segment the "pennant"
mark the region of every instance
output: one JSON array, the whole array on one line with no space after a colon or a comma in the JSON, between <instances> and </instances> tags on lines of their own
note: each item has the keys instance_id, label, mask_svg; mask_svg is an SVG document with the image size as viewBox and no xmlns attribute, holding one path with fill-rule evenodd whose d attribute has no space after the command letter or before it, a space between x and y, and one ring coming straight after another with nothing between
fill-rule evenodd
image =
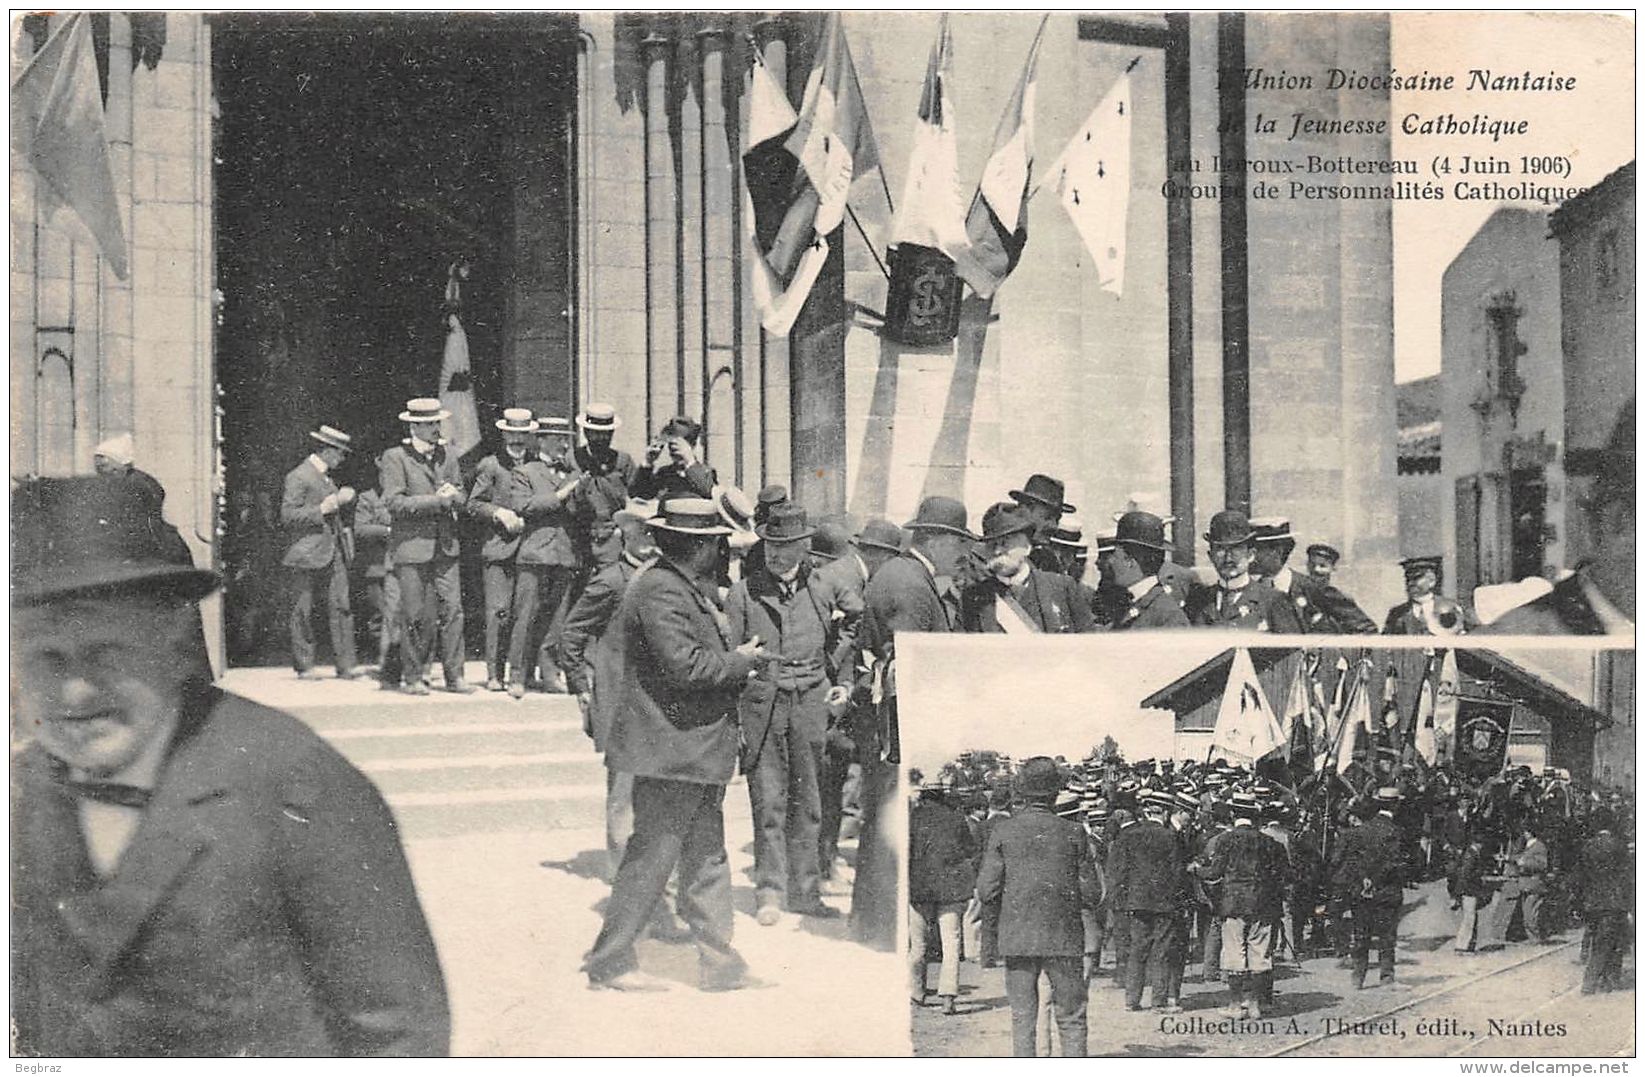
<instances>
[{"instance_id":1,"label":"pennant","mask_svg":"<svg viewBox=\"0 0 1645 1077\"><path fill-rule=\"evenodd\" d=\"M460 266L454 263L449 270L445 297L448 330L444 348L438 395L443 408L451 414L441 421L441 433L451 453L459 458L481 445L481 434L474 391L467 336L456 310L461 305Z\"/></svg>"},{"instance_id":2,"label":"pennant","mask_svg":"<svg viewBox=\"0 0 1645 1077\"><path fill-rule=\"evenodd\" d=\"M1250 765L1284 745L1286 740L1260 686L1248 650L1236 648L1212 737L1211 758L1222 756L1233 761Z\"/></svg>"},{"instance_id":3,"label":"pennant","mask_svg":"<svg viewBox=\"0 0 1645 1077\"><path fill-rule=\"evenodd\" d=\"M1433 699L1434 714L1433 718L1436 759L1441 763L1448 762L1454 757L1456 741L1456 726L1459 692L1457 664L1454 650L1445 650L1437 664L1437 672L1434 684Z\"/></svg>"},{"instance_id":4,"label":"pennant","mask_svg":"<svg viewBox=\"0 0 1645 1077\"><path fill-rule=\"evenodd\" d=\"M1433 652L1429 652L1422 680L1420 684L1414 711L1412 742L1416 755L1430 766L1436 762L1435 716L1436 710L1435 701L1438 660Z\"/></svg>"},{"instance_id":5,"label":"pennant","mask_svg":"<svg viewBox=\"0 0 1645 1077\"><path fill-rule=\"evenodd\" d=\"M101 94L88 16L82 12L70 15L62 28L53 34L11 86L11 121L14 159L29 161L38 177L37 191L42 222L98 249L117 277L123 280L128 276L127 252L108 151Z\"/></svg>"},{"instance_id":6,"label":"pennant","mask_svg":"<svg viewBox=\"0 0 1645 1077\"><path fill-rule=\"evenodd\" d=\"M1130 187L1131 87L1129 74L1122 74L1071 140L1063 154L1054 178L1060 201L1082 239L1096 269L1100 287L1117 295L1123 294L1127 217Z\"/></svg>"},{"instance_id":7,"label":"pennant","mask_svg":"<svg viewBox=\"0 0 1645 1077\"><path fill-rule=\"evenodd\" d=\"M1027 208L1033 172L1035 82L1038 50L1049 15L1045 15L1037 31L1021 77L995 129L992 147L965 223L971 246L956 262L956 270L979 297L990 297L1019 262L1027 240Z\"/></svg>"}]
</instances>

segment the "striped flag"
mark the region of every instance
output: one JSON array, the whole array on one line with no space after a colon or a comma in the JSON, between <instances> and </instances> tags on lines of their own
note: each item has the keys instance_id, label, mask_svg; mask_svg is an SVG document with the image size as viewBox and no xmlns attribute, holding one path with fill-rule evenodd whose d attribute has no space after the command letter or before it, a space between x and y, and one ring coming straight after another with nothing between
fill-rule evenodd
<instances>
[{"instance_id":1,"label":"striped flag","mask_svg":"<svg viewBox=\"0 0 1645 1077\"><path fill-rule=\"evenodd\" d=\"M1413 744L1416 754L1428 765L1436 763L1435 698L1440 663L1433 652L1429 652L1416 702L1413 729Z\"/></svg>"},{"instance_id":2,"label":"striped flag","mask_svg":"<svg viewBox=\"0 0 1645 1077\"><path fill-rule=\"evenodd\" d=\"M965 223L972 247L956 260L956 270L978 296L989 297L1018 264L1027 240L1027 209L1033 178L1035 81L1038 51L1049 14L1042 18L1021 77L996 127L992 147Z\"/></svg>"},{"instance_id":3,"label":"striped flag","mask_svg":"<svg viewBox=\"0 0 1645 1077\"><path fill-rule=\"evenodd\" d=\"M452 455L460 458L481 445L481 436L472 376L468 339L457 312L461 305L461 280L467 270L458 262L449 267L445 300L447 334L443 352L438 396L444 409L451 414L441 421L441 433Z\"/></svg>"}]
</instances>

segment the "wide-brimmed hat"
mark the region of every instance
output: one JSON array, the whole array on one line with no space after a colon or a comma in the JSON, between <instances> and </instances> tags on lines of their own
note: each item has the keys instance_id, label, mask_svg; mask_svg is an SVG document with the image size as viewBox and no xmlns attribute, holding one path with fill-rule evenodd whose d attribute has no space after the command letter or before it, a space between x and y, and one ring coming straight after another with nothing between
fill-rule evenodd
<instances>
[{"instance_id":1,"label":"wide-brimmed hat","mask_svg":"<svg viewBox=\"0 0 1645 1077\"><path fill-rule=\"evenodd\" d=\"M1247 514L1238 510L1226 509L1217 513L1212 517L1207 531L1203 537L1210 545L1235 545L1250 541L1254 535Z\"/></svg>"},{"instance_id":2,"label":"wide-brimmed hat","mask_svg":"<svg viewBox=\"0 0 1645 1077\"><path fill-rule=\"evenodd\" d=\"M1031 533L1035 528L1035 522L1020 505L1008 501L994 504L985 512L982 522L982 542L992 542L1017 534Z\"/></svg>"},{"instance_id":3,"label":"wide-brimmed hat","mask_svg":"<svg viewBox=\"0 0 1645 1077\"><path fill-rule=\"evenodd\" d=\"M723 522L737 532L752 532L755 506L741 489L730 485L716 485L711 492L711 497Z\"/></svg>"},{"instance_id":4,"label":"wide-brimmed hat","mask_svg":"<svg viewBox=\"0 0 1645 1077\"><path fill-rule=\"evenodd\" d=\"M948 532L976 541L979 537L968 530L968 513L963 503L953 498L938 495L925 498L920 504L914 519L903 526L914 531L928 530Z\"/></svg>"},{"instance_id":5,"label":"wide-brimmed hat","mask_svg":"<svg viewBox=\"0 0 1645 1077\"><path fill-rule=\"evenodd\" d=\"M810 539L815 533L815 529L809 526L806 509L791 502L783 502L772 506L764 523L756 525L755 532L763 541L780 544Z\"/></svg>"},{"instance_id":6,"label":"wide-brimmed hat","mask_svg":"<svg viewBox=\"0 0 1645 1077\"><path fill-rule=\"evenodd\" d=\"M853 541L856 545L877 548L900 553L903 547L903 531L888 520L877 516L868 520L854 537Z\"/></svg>"},{"instance_id":7,"label":"wide-brimmed hat","mask_svg":"<svg viewBox=\"0 0 1645 1077\"><path fill-rule=\"evenodd\" d=\"M1121 516L1117 523L1114 543L1140 546L1161 551L1170 551L1165 539L1165 525L1161 517L1145 511L1130 511Z\"/></svg>"},{"instance_id":8,"label":"wide-brimmed hat","mask_svg":"<svg viewBox=\"0 0 1645 1077\"><path fill-rule=\"evenodd\" d=\"M1076 511L1076 507L1064 501L1065 487L1063 482L1048 476L1036 473L1029 477L1022 489L1010 491L1009 495L1011 499L1020 503L1027 501L1045 505L1056 509L1061 513L1071 513Z\"/></svg>"},{"instance_id":9,"label":"wide-brimmed hat","mask_svg":"<svg viewBox=\"0 0 1645 1077\"><path fill-rule=\"evenodd\" d=\"M326 446L335 448L346 453L351 451L351 436L327 425L322 425L309 434L310 438Z\"/></svg>"},{"instance_id":10,"label":"wide-brimmed hat","mask_svg":"<svg viewBox=\"0 0 1645 1077\"><path fill-rule=\"evenodd\" d=\"M1341 560L1341 552L1333 546L1325 543L1315 543L1308 546L1305 551L1308 556L1319 556L1327 558L1334 564Z\"/></svg>"},{"instance_id":11,"label":"wide-brimmed hat","mask_svg":"<svg viewBox=\"0 0 1645 1077\"><path fill-rule=\"evenodd\" d=\"M497 429L504 432L525 433L533 433L539 429L539 425L533 418L532 412L525 408L506 408L502 413L502 417L494 423Z\"/></svg>"},{"instance_id":12,"label":"wide-brimmed hat","mask_svg":"<svg viewBox=\"0 0 1645 1077\"><path fill-rule=\"evenodd\" d=\"M811 552L814 558L829 560L837 560L847 552L851 540L848 522L839 517L829 517L818 521L811 544Z\"/></svg>"},{"instance_id":13,"label":"wide-brimmed hat","mask_svg":"<svg viewBox=\"0 0 1645 1077\"><path fill-rule=\"evenodd\" d=\"M162 518L157 501L122 476L31 479L13 490L10 503L11 565L11 603L19 606L69 595L108 590L140 590L192 601L206 595L221 582L215 573L196 568L188 558L187 547Z\"/></svg>"},{"instance_id":14,"label":"wide-brimmed hat","mask_svg":"<svg viewBox=\"0 0 1645 1077\"><path fill-rule=\"evenodd\" d=\"M414 398L407 401L405 408L399 415L401 422L434 422L449 418L451 414L437 398Z\"/></svg>"},{"instance_id":15,"label":"wide-brimmed hat","mask_svg":"<svg viewBox=\"0 0 1645 1077\"><path fill-rule=\"evenodd\" d=\"M545 416L536 418L536 432L540 435L563 435L570 436L574 433L572 421L562 416Z\"/></svg>"},{"instance_id":16,"label":"wide-brimmed hat","mask_svg":"<svg viewBox=\"0 0 1645 1077\"><path fill-rule=\"evenodd\" d=\"M662 502L658 515L646 521L652 529L684 534L704 536L728 535L733 531L723 520L714 501L700 498L677 498Z\"/></svg>"},{"instance_id":17,"label":"wide-brimmed hat","mask_svg":"<svg viewBox=\"0 0 1645 1077\"><path fill-rule=\"evenodd\" d=\"M1025 797L1044 798L1053 797L1062 787L1062 776L1055 761L1049 757L1039 756L1025 760L1019 769L1016 778L1018 791Z\"/></svg>"},{"instance_id":18,"label":"wide-brimmed hat","mask_svg":"<svg viewBox=\"0 0 1645 1077\"><path fill-rule=\"evenodd\" d=\"M1294 540L1289 519L1281 517L1268 517L1249 521L1256 543L1269 543Z\"/></svg>"},{"instance_id":19,"label":"wide-brimmed hat","mask_svg":"<svg viewBox=\"0 0 1645 1077\"><path fill-rule=\"evenodd\" d=\"M598 402L588 404L576 420L577 426L586 431L597 432L613 432L623 424L616 414L615 408L609 403Z\"/></svg>"},{"instance_id":20,"label":"wide-brimmed hat","mask_svg":"<svg viewBox=\"0 0 1645 1077\"><path fill-rule=\"evenodd\" d=\"M1402 800L1402 795L1397 787L1389 786L1384 786L1376 789L1372 799L1379 805L1392 805Z\"/></svg>"}]
</instances>

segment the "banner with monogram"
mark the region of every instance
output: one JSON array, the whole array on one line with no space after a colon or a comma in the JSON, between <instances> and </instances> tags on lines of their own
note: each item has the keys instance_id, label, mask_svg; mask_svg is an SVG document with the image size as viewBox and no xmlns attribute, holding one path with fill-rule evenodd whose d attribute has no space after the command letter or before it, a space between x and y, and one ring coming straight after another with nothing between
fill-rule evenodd
<instances>
[{"instance_id":1,"label":"banner with monogram","mask_svg":"<svg viewBox=\"0 0 1645 1077\"><path fill-rule=\"evenodd\" d=\"M1455 763L1457 768L1474 781L1483 781L1499 773L1506 763L1513 710L1513 703L1463 698L1458 701L1457 733Z\"/></svg>"}]
</instances>

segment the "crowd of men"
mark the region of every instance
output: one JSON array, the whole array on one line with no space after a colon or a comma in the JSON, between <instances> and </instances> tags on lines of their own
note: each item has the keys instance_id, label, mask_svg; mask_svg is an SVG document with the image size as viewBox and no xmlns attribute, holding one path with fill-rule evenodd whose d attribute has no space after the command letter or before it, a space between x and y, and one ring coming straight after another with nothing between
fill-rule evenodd
<instances>
[{"instance_id":1,"label":"crowd of men","mask_svg":"<svg viewBox=\"0 0 1645 1077\"><path fill-rule=\"evenodd\" d=\"M930 943L940 936L939 999L946 1014L956 1014L961 952L988 968L1004 963L1015 1054L1033 1056L1054 1022L1064 1055L1085 1054L1089 989L1113 945L1113 987L1122 989L1125 1009L1180 1013L1186 968L1198 963L1202 982L1226 982L1229 1015L1258 1018L1273 1008L1275 964L1334 954L1347 966L1355 989L1396 984L1395 941L1406 891L1442 878L1458 917L1455 951L1476 954L1516 941L1553 939L1574 921L1583 922L1584 993L1616 987L1630 936L1634 823L1631 796L1583 788L1558 769L1536 775L1521 766L1473 783L1447 768L1369 775L1360 790L1330 771L1295 791L1229 763L1066 763L1040 756L1017 765L1006 759L982 782L956 786L953 769L920 784L910 812L910 996L915 1005L927 1005ZM1378 951L1379 981L1367 984L1372 949Z\"/></svg>"}]
</instances>

